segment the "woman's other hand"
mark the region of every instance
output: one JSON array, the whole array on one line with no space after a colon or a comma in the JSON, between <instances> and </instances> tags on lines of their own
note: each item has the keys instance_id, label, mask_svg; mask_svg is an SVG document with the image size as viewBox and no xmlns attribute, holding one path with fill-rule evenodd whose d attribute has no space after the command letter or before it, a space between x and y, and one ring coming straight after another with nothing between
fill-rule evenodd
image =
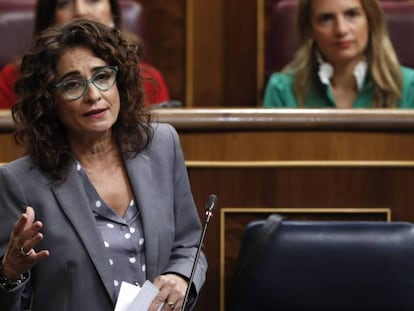
<instances>
[{"instance_id":1,"label":"woman's other hand","mask_svg":"<svg viewBox=\"0 0 414 311\"><path fill-rule=\"evenodd\" d=\"M164 274L166 275L161 275L156 278L153 283L159 290L159 292L150 306L149 311L157 311L161 304L165 303L161 311L177 311L181 310L181 309L188 284L187 280L175 274Z\"/></svg>"}]
</instances>

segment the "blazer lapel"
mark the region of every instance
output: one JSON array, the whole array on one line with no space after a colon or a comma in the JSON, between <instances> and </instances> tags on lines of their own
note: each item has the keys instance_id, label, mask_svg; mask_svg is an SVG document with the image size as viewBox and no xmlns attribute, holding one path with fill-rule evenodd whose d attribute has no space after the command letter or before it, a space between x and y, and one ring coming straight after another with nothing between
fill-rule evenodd
<instances>
[{"instance_id":1,"label":"blazer lapel","mask_svg":"<svg viewBox=\"0 0 414 311\"><path fill-rule=\"evenodd\" d=\"M147 279L152 281L158 274L159 237L155 229L154 225L157 224L157 218L156 209L152 208L153 205L152 200L156 200L160 193L156 191L157 189L156 185L154 185L153 177L149 157L144 153L140 153L134 158L130 159L126 158L124 160L132 187L134 192L135 198L141 213L145 241L146 271Z\"/></svg>"},{"instance_id":2,"label":"blazer lapel","mask_svg":"<svg viewBox=\"0 0 414 311\"><path fill-rule=\"evenodd\" d=\"M58 201L60 206L77 232L85 247L85 248L97 270L100 277L108 293L114 302L115 293L113 285L113 281L110 276L111 274L109 264L102 258L105 258L106 254L100 233L97 228L96 223L91 212L87 209L88 205L88 201L83 188L77 177L77 173L75 168L72 168L67 179L64 183L52 186L52 189Z\"/></svg>"}]
</instances>

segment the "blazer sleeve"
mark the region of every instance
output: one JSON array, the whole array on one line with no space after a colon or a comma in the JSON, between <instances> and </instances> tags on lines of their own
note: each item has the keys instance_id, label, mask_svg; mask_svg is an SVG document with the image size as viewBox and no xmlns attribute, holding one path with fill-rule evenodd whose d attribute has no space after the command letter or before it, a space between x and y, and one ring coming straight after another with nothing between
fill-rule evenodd
<instances>
[{"instance_id":1,"label":"blazer sleeve","mask_svg":"<svg viewBox=\"0 0 414 311\"><path fill-rule=\"evenodd\" d=\"M201 234L201 225L198 213L192 195L187 171L182 150L177 133L173 127L169 126L170 132L174 142L174 151L175 155L174 168L174 201L175 225L175 238L172 251L168 265L163 273L175 273L183 276L189 279L195 258L197 248ZM207 268L207 261L204 253L201 253L198 262L192 286L197 294L198 294L205 280L205 276Z\"/></svg>"},{"instance_id":2,"label":"blazer sleeve","mask_svg":"<svg viewBox=\"0 0 414 311\"><path fill-rule=\"evenodd\" d=\"M298 105L294 94L293 87L293 78L291 74L283 73L274 73L270 78L266 87L263 104L264 108L296 108Z\"/></svg>"}]
</instances>

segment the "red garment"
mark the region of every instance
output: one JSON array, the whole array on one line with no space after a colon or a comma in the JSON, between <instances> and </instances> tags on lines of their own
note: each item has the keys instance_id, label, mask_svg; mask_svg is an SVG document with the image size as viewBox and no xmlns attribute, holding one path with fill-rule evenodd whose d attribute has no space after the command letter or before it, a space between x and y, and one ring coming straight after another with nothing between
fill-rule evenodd
<instances>
[{"instance_id":1,"label":"red garment","mask_svg":"<svg viewBox=\"0 0 414 311\"><path fill-rule=\"evenodd\" d=\"M168 90L161 72L149 64L141 63L140 65L141 73L143 80L143 85L146 96L146 103L149 105L162 103L170 100ZM18 66L15 64L7 64L0 72L0 109L10 109L15 102L17 98L14 92L14 85L17 79L19 72Z\"/></svg>"},{"instance_id":2,"label":"red garment","mask_svg":"<svg viewBox=\"0 0 414 311\"><path fill-rule=\"evenodd\" d=\"M13 64L7 64L0 72L0 109L10 109L13 104L14 104L16 100L16 96L14 92L14 85L18 75L18 67Z\"/></svg>"},{"instance_id":3,"label":"red garment","mask_svg":"<svg viewBox=\"0 0 414 311\"><path fill-rule=\"evenodd\" d=\"M146 63L142 62L140 64L141 75L144 89L146 96L146 101L149 105L154 104L158 104L169 101L170 99L168 90L161 72L154 67Z\"/></svg>"}]
</instances>

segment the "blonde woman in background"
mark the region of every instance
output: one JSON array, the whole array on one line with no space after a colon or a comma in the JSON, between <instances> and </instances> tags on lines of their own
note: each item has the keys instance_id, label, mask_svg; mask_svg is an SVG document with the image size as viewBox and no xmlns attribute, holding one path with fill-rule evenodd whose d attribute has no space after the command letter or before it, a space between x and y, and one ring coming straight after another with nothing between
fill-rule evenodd
<instances>
[{"instance_id":1,"label":"blonde woman in background","mask_svg":"<svg viewBox=\"0 0 414 311\"><path fill-rule=\"evenodd\" d=\"M275 73L271 76L265 91L264 107L341 108L414 108L414 70L400 66L399 62L389 37L384 15L378 0L300 0L298 4L297 21L301 44L292 62L287 65L281 73Z\"/></svg>"}]
</instances>

